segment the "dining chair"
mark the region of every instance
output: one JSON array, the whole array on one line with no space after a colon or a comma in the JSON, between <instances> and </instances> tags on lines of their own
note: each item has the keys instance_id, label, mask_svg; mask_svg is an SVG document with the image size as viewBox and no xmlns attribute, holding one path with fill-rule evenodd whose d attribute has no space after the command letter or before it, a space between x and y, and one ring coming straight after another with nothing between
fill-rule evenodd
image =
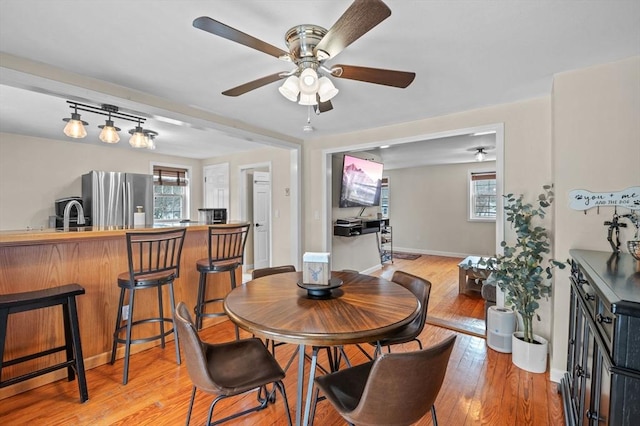
<instances>
[{"instance_id":1,"label":"dining chair","mask_svg":"<svg viewBox=\"0 0 640 426\"><path fill-rule=\"evenodd\" d=\"M129 271L119 274L117 283L120 288L120 294L110 362L113 366L115 362L118 343L125 344L123 384L127 384L128 376L130 349L131 344L144 343L155 340L161 340L161 347L165 348L165 339L170 333L174 333L177 365L181 362L180 357L178 333L173 315L175 308L175 301L173 284L175 279L179 277L181 253L187 228L160 231L150 231L126 232ZM137 314L134 308L135 295L138 291L157 288L158 316L134 319ZM159 326L159 333L151 336L132 339L132 331L135 326L156 322ZM164 316L163 289L164 285L168 287L171 316ZM128 302L128 315L123 315L123 310L126 291L129 295ZM166 322L172 325L171 329L165 330ZM124 332L124 338L119 336ZM126 324L122 325L123 320Z\"/></svg>"},{"instance_id":2,"label":"dining chair","mask_svg":"<svg viewBox=\"0 0 640 426\"><path fill-rule=\"evenodd\" d=\"M251 338L215 344L201 341L185 303L180 301L174 313L182 339L187 371L193 385L186 421L187 426L189 425L197 389L216 396L209 407L206 425L215 425L266 408L269 402L275 401L275 394L259 392L271 383L281 393L287 414L288 424L292 424L285 388L282 381L285 377L285 373L259 338ZM215 421L211 422L216 404L223 399L247 393L258 389L258 405ZM264 399L260 394L267 395Z\"/></svg>"},{"instance_id":3,"label":"dining chair","mask_svg":"<svg viewBox=\"0 0 640 426\"><path fill-rule=\"evenodd\" d=\"M431 410L433 424L437 426L435 401L443 383L448 363L456 338L453 334L443 341L426 349L410 352L387 353L369 362L316 378L311 417L312 424L320 391L344 419L351 424L366 425L408 425L416 422Z\"/></svg>"},{"instance_id":4,"label":"dining chair","mask_svg":"<svg viewBox=\"0 0 640 426\"><path fill-rule=\"evenodd\" d=\"M209 274L228 272L230 277L230 291L236 287L236 271L244 262L244 252L250 224L234 226L224 225L212 225L208 227L208 257L196 261L196 268L200 275L196 305L194 309L197 328L201 330L204 317L217 317L226 315L222 307L223 297L218 297L207 299L207 278ZM219 311L206 312L206 306L213 303L218 303L220 307ZM239 339L239 331L236 325L235 329L236 339Z\"/></svg>"},{"instance_id":5,"label":"dining chair","mask_svg":"<svg viewBox=\"0 0 640 426\"><path fill-rule=\"evenodd\" d=\"M403 286L413 293L420 303L420 312L413 321L408 324L389 337L369 345L376 347L372 358L362 347L358 346L363 353L370 359L374 358L381 354L382 347L386 346L389 353L392 345L414 342L418 344L419 349L423 349L422 344L418 337L423 330L426 320L431 287L431 282L415 275L401 271L395 271L392 277L391 281Z\"/></svg>"}]
</instances>

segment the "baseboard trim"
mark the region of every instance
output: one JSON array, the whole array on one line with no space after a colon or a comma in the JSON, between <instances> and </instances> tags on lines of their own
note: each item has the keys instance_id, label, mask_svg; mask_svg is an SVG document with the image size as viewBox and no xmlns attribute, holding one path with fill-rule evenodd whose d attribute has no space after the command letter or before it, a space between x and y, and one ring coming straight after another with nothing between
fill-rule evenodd
<instances>
[{"instance_id":1,"label":"baseboard trim","mask_svg":"<svg viewBox=\"0 0 640 426\"><path fill-rule=\"evenodd\" d=\"M493 255L482 254L472 253L460 253L439 251L413 248L400 247L394 246L394 252L399 252L420 254L437 256L450 257L459 257L464 258L468 256L479 256L488 257Z\"/></svg>"}]
</instances>

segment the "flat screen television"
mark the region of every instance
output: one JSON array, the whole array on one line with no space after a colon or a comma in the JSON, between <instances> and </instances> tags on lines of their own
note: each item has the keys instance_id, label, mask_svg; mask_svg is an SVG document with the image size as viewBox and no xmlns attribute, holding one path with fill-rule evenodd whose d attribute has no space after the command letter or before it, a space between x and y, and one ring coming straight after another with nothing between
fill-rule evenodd
<instances>
[{"instance_id":1,"label":"flat screen television","mask_svg":"<svg viewBox=\"0 0 640 426\"><path fill-rule=\"evenodd\" d=\"M380 199L383 171L383 164L378 162L363 159L344 154L343 164L341 192L338 206L342 208L353 207L361 207L378 206L380 203Z\"/></svg>"}]
</instances>

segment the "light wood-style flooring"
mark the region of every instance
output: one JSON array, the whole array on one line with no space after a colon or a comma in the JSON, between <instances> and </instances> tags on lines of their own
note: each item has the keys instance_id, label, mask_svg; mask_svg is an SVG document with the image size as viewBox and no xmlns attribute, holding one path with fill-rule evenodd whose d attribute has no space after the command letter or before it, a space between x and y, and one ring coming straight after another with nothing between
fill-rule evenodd
<instances>
[{"instance_id":1,"label":"light wood-style flooring","mask_svg":"<svg viewBox=\"0 0 640 426\"><path fill-rule=\"evenodd\" d=\"M87 371L90 400L80 405L76 382L59 381L0 401L0 425L48 424L52 425L184 425L191 389L191 384L184 364L176 366L174 345L171 341L164 350L158 347L133 355L131 359L129 385L122 386L122 359L113 366L105 365ZM548 425L559 426L564 424L561 399L556 384L549 381L548 374L531 374L517 368L511 363L510 354L497 353L487 347L483 338L427 323L420 339L426 347L454 333L458 336L449 364L446 377L436 403L439 425ZM470 297L453 302L442 282L452 279L457 294L457 264L461 259L423 256L416 261L396 260L393 265L387 265L381 273L386 275L397 269L424 276L433 283L428 315L433 315L448 303L456 303L456 314L439 313L445 321L455 322L458 318L483 318L484 311L476 312L483 302ZM286 421L282 400L278 398L275 405L270 405L264 410L227 423L231 425L284 425ZM220 342L234 339L231 322L226 322L204 329L201 334L203 340ZM255 402L255 393L224 401L217 406L215 417L227 415ZM315 424L320 426L346 424L327 402L323 400L318 407ZM191 425L203 425L206 421L206 413L211 400L210 396L198 392ZM296 368L290 368L285 383L291 410L296 406ZM284 365L295 348L291 344L278 347L277 358ZM365 358L355 347L349 346L345 349L353 364L364 362ZM436 265L454 270L452 274L434 272ZM416 345L408 344L394 350L416 350ZM418 425L432 425L428 414ZM439 297L439 284L443 295Z\"/></svg>"}]
</instances>

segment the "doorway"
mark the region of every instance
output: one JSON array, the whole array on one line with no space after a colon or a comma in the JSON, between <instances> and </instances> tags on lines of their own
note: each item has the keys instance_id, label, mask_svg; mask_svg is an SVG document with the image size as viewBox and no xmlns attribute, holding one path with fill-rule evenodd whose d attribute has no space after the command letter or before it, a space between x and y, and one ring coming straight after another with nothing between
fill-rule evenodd
<instances>
[{"instance_id":1,"label":"doorway","mask_svg":"<svg viewBox=\"0 0 640 426\"><path fill-rule=\"evenodd\" d=\"M422 135L400 140L383 140L361 145L350 146L324 150L323 157L328 177L324 184L324 210L326 214L324 223L330 226L336 218L332 217L332 184L331 177L332 155L355 151L369 151L377 149L382 145L401 145L410 143L414 145L427 145L431 143L442 146L443 139L454 137L468 136L475 133L490 132L494 135L493 143L495 151L496 193L503 194L504 146L504 127L502 123L498 123L479 127L455 130L434 134ZM473 255L478 253L455 252L449 251L438 252L434 250L426 250L419 252L423 258L430 256L438 256L444 259L430 259L426 268L440 260L446 261L446 269L450 270L445 280L451 281L451 286L457 295L458 272L457 262L468 255ZM501 252L500 243L503 239L504 229L504 221L502 197L497 197L496 208L495 234L491 245L496 249L493 253ZM370 261L371 267L363 272L376 274L385 272L380 270L380 266L375 259ZM333 239L331 232L327 232L326 251L332 252ZM392 178L388 187L390 200L394 199L393 183L398 183ZM389 207L389 217L393 223L393 208ZM396 232L394 232L394 251L400 249L396 245ZM405 162L410 163L415 160L415 154L413 158L408 158ZM471 160L468 167L473 167L477 164ZM404 204L416 207L416 202ZM447 199L452 194L442 194L447 196L442 199ZM410 223L420 223L417 219ZM421 274L427 269L420 269ZM412 266L419 266L416 262ZM472 156L473 152L466 154ZM417 247L408 245L405 247ZM397 188L394 193L398 194ZM415 236L418 234L412 231Z\"/></svg>"},{"instance_id":2,"label":"doorway","mask_svg":"<svg viewBox=\"0 0 640 426\"><path fill-rule=\"evenodd\" d=\"M241 203L241 220L249 222L253 225L247 239L245 251L245 260L243 268L245 273L257 268L271 266L272 252L272 238L271 207L272 203L271 180L271 162L252 164L239 166L240 175Z\"/></svg>"}]
</instances>

